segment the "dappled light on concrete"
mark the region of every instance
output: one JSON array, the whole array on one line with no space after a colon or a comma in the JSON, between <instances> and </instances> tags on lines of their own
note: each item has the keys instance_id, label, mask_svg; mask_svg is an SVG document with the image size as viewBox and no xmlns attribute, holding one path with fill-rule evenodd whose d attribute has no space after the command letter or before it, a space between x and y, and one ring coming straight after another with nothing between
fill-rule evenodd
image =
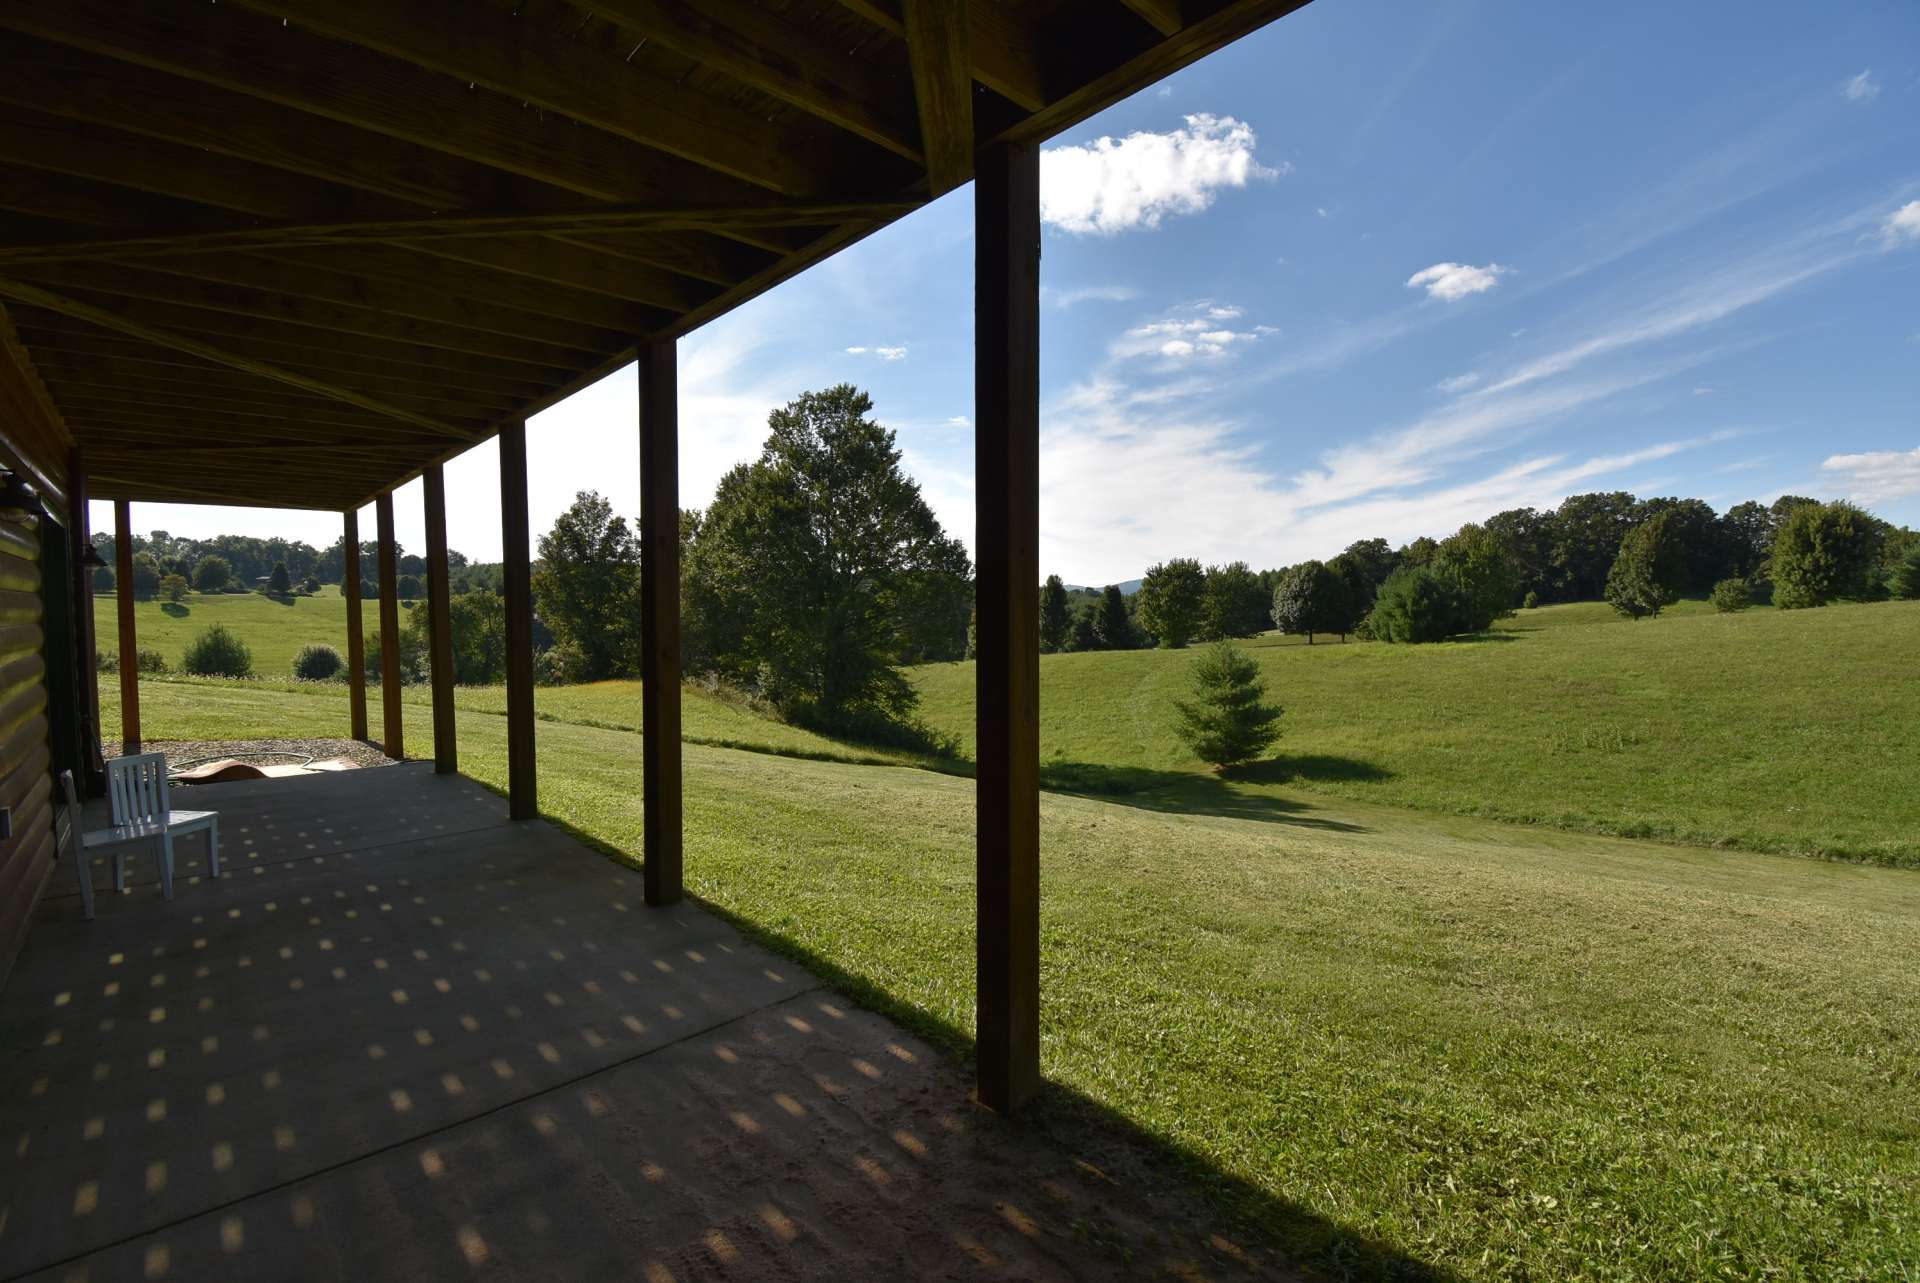
<instances>
[{"instance_id":1,"label":"dappled light on concrete","mask_svg":"<svg viewBox=\"0 0 1920 1283\"><path fill-rule=\"evenodd\" d=\"M639 878L543 822L509 823L499 797L421 766L199 789L195 803L220 809L233 872L215 882L185 865L172 903L137 879L85 923L71 880L48 896L0 1005L0 1147L0 1278L113 1279L768 1278L1229 1276L1243 1272L1221 1251L1175 1259L1136 1191L1101 1181L1034 1135L972 1109L959 1069L888 1022L853 1006L696 907L644 908Z\"/></svg>"}]
</instances>

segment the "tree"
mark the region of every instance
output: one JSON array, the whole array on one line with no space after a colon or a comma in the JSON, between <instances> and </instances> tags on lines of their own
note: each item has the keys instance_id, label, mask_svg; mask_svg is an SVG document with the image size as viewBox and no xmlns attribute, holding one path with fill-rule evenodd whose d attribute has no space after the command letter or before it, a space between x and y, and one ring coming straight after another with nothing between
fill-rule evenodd
<instances>
[{"instance_id":1,"label":"tree","mask_svg":"<svg viewBox=\"0 0 1920 1283\"><path fill-rule=\"evenodd\" d=\"M929 577L964 600L972 568L962 546L946 534L915 483L903 470L895 434L870 418L872 399L849 384L803 395L768 416L769 435L758 460L737 466L722 478L686 552L686 600L702 634L692 648L713 671L757 685L784 712L848 730L867 730L895 724L916 702L914 690L894 668L903 619L914 610Z\"/></svg>"},{"instance_id":2,"label":"tree","mask_svg":"<svg viewBox=\"0 0 1920 1283\"><path fill-rule=\"evenodd\" d=\"M1354 624L1351 590L1346 580L1320 561L1309 561L1283 571L1275 588L1271 613L1274 623L1284 634L1306 634L1310 646L1319 631L1346 635Z\"/></svg>"},{"instance_id":3,"label":"tree","mask_svg":"<svg viewBox=\"0 0 1920 1283\"><path fill-rule=\"evenodd\" d=\"M217 554L210 554L201 558L196 566L193 579L194 587L202 592L217 593L227 587L232 577L232 566L226 558Z\"/></svg>"},{"instance_id":4,"label":"tree","mask_svg":"<svg viewBox=\"0 0 1920 1283\"><path fill-rule=\"evenodd\" d=\"M191 675L242 678L252 676L252 658L248 645L223 625L214 624L193 640L186 649L182 662L182 669Z\"/></svg>"},{"instance_id":5,"label":"tree","mask_svg":"<svg viewBox=\"0 0 1920 1283\"><path fill-rule=\"evenodd\" d=\"M1378 640L1395 643L1425 643L1442 641L1453 633L1461 611L1457 590L1451 578L1429 566L1401 566L1382 584L1369 617L1371 634Z\"/></svg>"},{"instance_id":6,"label":"tree","mask_svg":"<svg viewBox=\"0 0 1920 1283\"><path fill-rule=\"evenodd\" d=\"M1775 538L1770 566L1775 585L1774 602L1779 608L1790 609L1823 606L1836 599L1876 596L1879 585L1874 582L1884 524L1845 500L1822 504L1806 501L1788 509Z\"/></svg>"},{"instance_id":7,"label":"tree","mask_svg":"<svg viewBox=\"0 0 1920 1283\"><path fill-rule=\"evenodd\" d=\"M1098 648L1112 650L1134 649L1138 643L1136 631L1131 618L1125 597L1116 585L1107 585L1103 591L1094 622Z\"/></svg>"},{"instance_id":8,"label":"tree","mask_svg":"<svg viewBox=\"0 0 1920 1283\"><path fill-rule=\"evenodd\" d=\"M1139 591L1139 612L1141 625L1157 639L1161 647L1184 648L1197 634L1201 625L1205 591L1205 575L1198 561L1186 558L1176 558L1149 568Z\"/></svg>"},{"instance_id":9,"label":"tree","mask_svg":"<svg viewBox=\"0 0 1920 1283\"><path fill-rule=\"evenodd\" d=\"M1631 515L1633 523L1637 525L1656 515L1665 514L1668 519L1668 536L1676 547L1681 567L1679 590L1683 595L1700 595L1708 592L1713 584L1735 572L1738 551L1726 524L1707 503L1699 499L1662 497L1639 501Z\"/></svg>"},{"instance_id":10,"label":"tree","mask_svg":"<svg viewBox=\"0 0 1920 1283\"><path fill-rule=\"evenodd\" d=\"M608 501L595 491L582 491L539 540L540 565L531 578L535 608L557 642L578 648L586 681L631 673L639 612L640 548L625 519L614 515Z\"/></svg>"},{"instance_id":11,"label":"tree","mask_svg":"<svg viewBox=\"0 0 1920 1283\"><path fill-rule=\"evenodd\" d=\"M1622 543L1605 585L1605 599L1620 613L1636 620L1643 616L1657 616L1663 608L1678 600L1686 574L1683 543L1671 513L1660 512L1630 529Z\"/></svg>"},{"instance_id":12,"label":"tree","mask_svg":"<svg viewBox=\"0 0 1920 1283\"><path fill-rule=\"evenodd\" d=\"M1271 595L1243 560L1220 566L1209 566L1204 573L1204 588L1200 637L1209 640L1254 636L1268 628Z\"/></svg>"},{"instance_id":13,"label":"tree","mask_svg":"<svg viewBox=\"0 0 1920 1283\"><path fill-rule=\"evenodd\" d=\"M1753 597L1749 581L1743 577L1731 577L1717 582L1710 593L1710 601L1716 611L1723 613L1734 613L1748 609L1753 603Z\"/></svg>"},{"instance_id":14,"label":"tree","mask_svg":"<svg viewBox=\"0 0 1920 1283\"><path fill-rule=\"evenodd\" d=\"M1065 650L1070 639L1073 623L1068 596L1063 582L1057 574L1050 574L1040 592L1039 621L1040 646L1043 653L1051 653Z\"/></svg>"},{"instance_id":15,"label":"tree","mask_svg":"<svg viewBox=\"0 0 1920 1283\"><path fill-rule=\"evenodd\" d=\"M1369 610L1378 588L1398 565L1398 559L1385 538L1373 538L1352 542L1328 565L1336 566L1354 590L1356 613L1363 615Z\"/></svg>"},{"instance_id":16,"label":"tree","mask_svg":"<svg viewBox=\"0 0 1920 1283\"><path fill-rule=\"evenodd\" d=\"M269 575L269 588L272 593L278 595L286 595L291 592L292 580L289 569L284 561L276 561Z\"/></svg>"},{"instance_id":17,"label":"tree","mask_svg":"<svg viewBox=\"0 0 1920 1283\"><path fill-rule=\"evenodd\" d=\"M133 593L136 597L149 598L159 589L161 574L157 559L149 552L136 552L132 560L132 581Z\"/></svg>"},{"instance_id":18,"label":"tree","mask_svg":"<svg viewBox=\"0 0 1920 1283\"><path fill-rule=\"evenodd\" d=\"M421 582L418 576L411 573L398 575L395 586L397 595L401 600L414 601L422 596Z\"/></svg>"},{"instance_id":19,"label":"tree","mask_svg":"<svg viewBox=\"0 0 1920 1283\"><path fill-rule=\"evenodd\" d=\"M1504 540L1484 527L1469 523L1440 544L1433 567L1452 580L1460 612L1454 632L1485 632L1495 620L1512 614L1518 595L1517 576Z\"/></svg>"},{"instance_id":20,"label":"tree","mask_svg":"<svg viewBox=\"0 0 1920 1283\"><path fill-rule=\"evenodd\" d=\"M1722 536L1729 553L1732 577L1750 579L1765 572L1775 531L1774 519L1765 505L1749 500L1733 506L1721 517Z\"/></svg>"},{"instance_id":21,"label":"tree","mask_svg":"<svg viewBox=\"0 0 1920 1283\"><path fill-rule=\"evenodd\" d=\"M189 592L188 582L185 576L176 573L164 575L161 579L158 590L161 597L168 602L179 603L185 600Z\"/></svg>"},{"instance_id":22,"label":"tree","mask_svg":"<svg viewBox=\"0 0 1920 1283\"><path fill-rule=\"evenodd\" d=\"M117 582L113 568L109 565L103 565L94 570L92 578L92 590L97 593L108 593L114 590Z\"/></svg>"},{"instance_id":23,"label":"tree","mask_svg":"<svg viewBox=\"0 0 1920 1283\"><path fill-rule=\"evenodd\" d=\"M1503 511L1487 519L1485 529L1500 541L1513 571L1516 594L1523 597L1529 592L1539 595L1551 592L1553 539L1553 516L1529 507Z\"/></svg>"},{"instance_id":24,"label":"tree","mask_svg":"<svg viewBox=\"0 0 1920 1283\"><path fill-rule=\"evenodd\" d=\"M1630 524L1636 500L1630 493L1618 491L1568 496L1553 513L1552 563L1557 595L1564 600L1594 600L1602 597L1607 574Z\"/></svg>"},{"instance_id":25,"label":"tree","mask_svg":"<svg viewBox=\"0 0 1920 1283\"><path fill-rule=\"evenodd\" d=\"M1070 637L1070 649L1077 652L1091 651L1101 648L1098 630L1098 606L1092 602L1084 602L1074 611Z\"/></svg>"},{"instance_id":26,"label":"tree","mask_svg":"<svg viewBox=\"0 0 1920 1283\"><path fill-rule=\"evenodd\" d=\"M1894 596L1906 600L1920 599L1920 544L1915 544L1896 567L1891 578L1890 587Z\"/></svg>"},{"instance_id":27,"label":"tree","mask_svg":"<svg viewBox=\"0 0 1920 1283\"><path fill-rule=\"evenodd\" d=\"M1231 642L1220 641L1201 651L1193 666L1193 699L1176 702L1178 734L1195 755L1221 769L1254 759L1277 739L1282 708L1266 703L1267 688L1254 661Z\"/></svg>"}]
</instances>

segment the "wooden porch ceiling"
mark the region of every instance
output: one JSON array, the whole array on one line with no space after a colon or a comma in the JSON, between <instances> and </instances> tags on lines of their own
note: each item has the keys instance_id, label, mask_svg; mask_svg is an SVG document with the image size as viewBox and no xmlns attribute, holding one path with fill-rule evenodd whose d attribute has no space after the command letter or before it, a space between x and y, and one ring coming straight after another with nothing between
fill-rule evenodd
<instances>
[{"instance_id":1,"label":"wooden porch ceiling","mask_svg":"<svg viewBox=\"0 0 1920 1283\"><path fill-rule=\"evenodd\" d=\"M684 334L972 177L977 149L997 140L1041 141L1306 0L206 0L10 0L0 8L0 339L11 326L87 465L96 498L351 509L624 364L638 341Z\"/></svg>"}]
</instances>

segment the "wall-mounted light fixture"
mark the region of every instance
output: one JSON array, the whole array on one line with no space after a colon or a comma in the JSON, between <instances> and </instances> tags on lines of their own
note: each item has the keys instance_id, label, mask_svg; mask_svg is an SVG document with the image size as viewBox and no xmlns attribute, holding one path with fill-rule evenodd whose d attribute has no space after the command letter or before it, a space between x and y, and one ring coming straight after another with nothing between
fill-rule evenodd
<instances>
[{"instance_id":1,"label":"wall-mounted light fixture","mask_svg":"<svg viewBox=\"0 0 1920 1283\"><path fill-rule=\"evenodd\" d=\"M9 472L0 484L0 518L18 520L30 518L37 520L47 519L49 514L35 487L17 472Z\"/></svg>"}]
</instances>

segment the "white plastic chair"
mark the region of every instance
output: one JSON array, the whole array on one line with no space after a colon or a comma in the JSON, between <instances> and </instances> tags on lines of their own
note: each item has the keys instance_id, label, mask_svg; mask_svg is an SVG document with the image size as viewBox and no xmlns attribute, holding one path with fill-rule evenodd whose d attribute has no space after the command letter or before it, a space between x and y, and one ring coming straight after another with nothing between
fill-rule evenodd
<instances>
[{"instance_id":1,"label":"white plastic chair","mask_svg":"<svg viewBox=\"0 0 1920 1283\"><path fill-rule=\"evenodd\" d=\"M157 841L163 897L172 899L174 835L203 829L207 832L210 876L220 877L217 811L172 811L164 754L152 753L114 758L107 763L112 827L84 834L82 847L118 845L149 838ZM125 890L125 851L114 852L114 885L117 892Z\"/></svg>"},{"instance_id":2,"label":"white plastic chair","mask_svg":"<svg viewBox=\"0 0 1920 1283\"><path fill-rule=\"evenodd\" d=\"M81 823L82 809L79 801L72 771L63 769L60 776L66 811L64 842L71 847L78 877L84 918L90 922L95 916L94 895L88 861L82 837Z\"/></svg>"}]
</instances>

